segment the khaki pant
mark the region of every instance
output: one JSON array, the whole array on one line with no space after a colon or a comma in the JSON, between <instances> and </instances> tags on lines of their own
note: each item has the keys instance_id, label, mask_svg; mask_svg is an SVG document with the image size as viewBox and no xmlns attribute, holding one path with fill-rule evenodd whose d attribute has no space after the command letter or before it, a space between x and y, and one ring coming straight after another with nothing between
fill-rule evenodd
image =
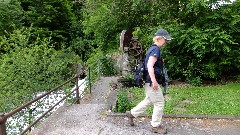
<instances>
[{"instance_id":1,"label":"khaki pant","mask_svg":"<svg viewBox=\"0 0 240 135\"><path fill-rule=\"evenodd\" d=\"M154 90L150 85L149 83L146 83L144 87L145 89L146 96L144 100L140 102L137 106L132 109L131 110L131 114L135 117L137 117L141 114L145 112L144 111L149 107L149 105L153 104L154 106L153 111L151 124L153 127L157 127L160 126L162 118L164 106L164 98L160 86L158 90Z\"/></svg>"}]
</instances>

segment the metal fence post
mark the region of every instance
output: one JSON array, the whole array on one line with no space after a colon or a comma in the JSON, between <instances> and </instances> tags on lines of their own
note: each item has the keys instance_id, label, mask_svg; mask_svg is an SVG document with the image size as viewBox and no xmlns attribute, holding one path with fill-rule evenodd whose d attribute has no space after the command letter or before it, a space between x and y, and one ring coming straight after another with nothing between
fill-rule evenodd
<instances>
[{"instance_id":1,"label":"metal fence post","mask_svg":"<svg viewBox=\"0 0 240 135\"><path fill-rule=\"evenodd\" d=\"M28 108L29 112L28 110L29 114L28 123L30 125L32 123L33 111L29 106ZM29 130L29 134L31 132L32 128L30 128Z\"/></svg>"},{"instance_id":2,"label":"metal fence post","mask_svg":"<svg viewBox=\"0 0 240 135\"><path fill-rule=\"evenodd\" d=\"M100 78L100 60L98 60L98 81Z\"/></svg>"},{"instance_id":3,"label":"metal fence post","mask_svg":"<svg viewBox=\"0 0 240 135\"><path fill-rule=\"evenodd\" d=\"M76 103L79 104L80 104L79 90L78 82L79 80L79 78L80 77L76 76Z\"/></svg>"},{"instance_id":4,"label":"metal fence post","mask_svg":"<svg viewBox=\"0 0 240 135\"><path fill-rule=\"evenodd\" d=\"M6 117L5 119L4 114L0 114L0 135L7 135L6 132Z\"/></svg>"},{"instance_id":5,"label":"metal fence post","mask_svg":"<svg viewBox=\"0 0 240 135\"><path fill-rule=\"evenodd\" d=\"M91 76L90 71L90 66L88 70L89 71L88 75L89 83L89 89L91 95L91 79L90 74Z\"/></svg>"}]
</instances>

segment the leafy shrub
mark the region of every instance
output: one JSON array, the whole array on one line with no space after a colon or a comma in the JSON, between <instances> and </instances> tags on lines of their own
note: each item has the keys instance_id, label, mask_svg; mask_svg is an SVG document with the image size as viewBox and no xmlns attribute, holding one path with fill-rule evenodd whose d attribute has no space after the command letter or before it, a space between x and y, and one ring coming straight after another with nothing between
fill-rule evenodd
<instances>
[{"instance_id":1,"label":"leafy shrub","mask_svg":"<svg viewBox=\"0 0 240 135\"><path fill-rule=\"evenodd\" d=\"M126 112L126 111L131 109L132 105L128 98L128 91L125 89L120 89L117 94L117 111L120 112Z\"/></svg>"},{"instance_id":2,"label":"leafy shrub","mask_svg":"<svg viewBox=\"0 0 240 135\"><path fill-rule=\"evenodd\" d=\"M27 101L36 93L49 90L54 87L60 84L73 75L74 71L70 65L74 63L79 63L80 59L74 53L64 50L60 51L56 51L51 45L51 40L46 38L41 39L37 38L31 45L26 43L30 37L24 32L20 32L18 29L13 35L8 38L2 38L1 43L7 44L9 43L15 49L6 49L8 53L4 54L0 54L0 78L2 78L0 81L0 86L3 90L0 92L3 96L8 97L12 97L17 100L12 101L14 106L7 106L10 108L15 107Z\"/></svg>"},{"instance_id":3,"label":"leafy shrub","mask_svg":"<svg viewBox=\"0 0 240 135\"><path fill-rule=\"evenodd\" d=\"M102 63L101 71L104 76L109 76L118 74L118 70L116 65L116 61L112 59L108 58L104 58L102 59L101 60L101 65Z\"/></svg>"},{"instance_id":4,"label":"leafy shrub","mask_svg":"<svg viewBox=\"0 0 240 135\"><path fill-rule=\"evenodd\" d=\"M165 47L162 52L165 57L166 66L169 71L170 76L174 79L179 79L179 78L184 80L190 78L194 78L198 77L206 79L220 79L227 74L238 74L239 68L238 70L239 60L238 63L235 59L239 57L239 51L235 51L235 46L238 44L234 42L234 40L232 36L226 32L220 30L220 28L209 29L203 30L199 28L193 26L185 30L185 29L180 27L172 31L182 31L177 35L172 35L178 37L178 38L170 42L170 44Z\"/></svg>"},{"instance_id":5,"label":"leafy shrub","mask_svg":"<svg viewBox=\"0 0 240 135\"><path fill-rule=\"evenodd\" d=\"M125 73L123 76L123 78L125 78L127 80L133 80L134 79L134 75L133 74L128 72L129 73Z\"/></svg>"},{"instance_id":6,"label":"leafy shrub","mask_svg":"<svg viewBox=\"0 0 240 135\"><path fill-rule=\"evenodd\" d=\"M99 59L104 57L104 55L103 51L100 50L102 49L96 48L98 49L94 49L90 55L90 56L86 63L88 65L86 66L90 66L93 65L98 59L99 61Z\"/></svg>"},{"instance_id":7,"label":"leafy shrub","mask_svg":"<svg viewBox=\"0 0 240 135\"><path fill-rule=\"evenodd\" d=\"M202 83L202 79L200 77L196 77L194 78L188 78L187 80L191 85L196 86L200 86Z\"/></svg>"},{"instance_id":8,"label":"leafy shrub","mask_svg":"<svg viewBox=\"0 0 240 135\"><path fill-rule=\"evenodd\" d=\"M100 48L97 48L97 49L93 51L93 52L90 56L90 57L87 61L87 66L90 67L94 68L94 71L96 67L97 68L96 62L100 62L101 63L100 66L100 72L105 76L115 75L118 74L119 69L117 68L116 64L116 60L115 60L110 57L104 55L103 50L102 52Z\"/></svg>"},{"instance_id":9,"label":"leafy shrub","mask_svg":"<svg viewBox=\"0 0 240 135\"><path fill-rule=\"evenodd\" d=\"M134 35L138 36L142 43L147 49L152 43L152 37L155 31L160 28L164 28L168 30L170 34L174 39L168 43L165 47L162 48L162 54L165 59L166 66L169 72L169 77L172 79L188 80L190 78L200 77L201 79L216 80L226 77L240 74L239 61L240 53L239 48L239 38L236 36L239 35L239 12L236 7L239 7L239 1L232 4L224 5L220 5L216 4L215 2L197 2L197 3L189 1L183 9L175 14L171 8L165 10L171 11L176 18L172 20L169 18L157 25L152 25L145 27L143 26L139 27L135 27ZM216 9L210 9L209 4L217 5ZM179 3L171 3L170 5L175 4L179 5ZM188 21L190 17L192 21Z\"/></svg>"},{"instance_id":10,"label":"leafy shrub","mask_svg":"<svg viewBox=\"0 0 240 135\"><path fill-rule=\"evenodd\" d=\"M7 0L1 0L0 3L0 14L1 18L0 25L0 35L6 35L10 33L14 30L21 27L22 25L21 21L24 19L23 12L23 10L21 6L20 7L20 2L17 1L19 0L11 0L5 1Z\"/></svg>"}]
</instances>

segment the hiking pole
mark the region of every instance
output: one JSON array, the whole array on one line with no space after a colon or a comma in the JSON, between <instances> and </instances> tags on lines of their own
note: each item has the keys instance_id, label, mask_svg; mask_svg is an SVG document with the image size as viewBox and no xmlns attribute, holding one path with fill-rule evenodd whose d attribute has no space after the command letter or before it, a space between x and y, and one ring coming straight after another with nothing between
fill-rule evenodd
<instances>
[{"instance_id":1,"label":"hiking pole","mask_svg":"<svg viewBox=\"0 0 240 135\"><path fill-rule=\"evenodd\" d=\"M163 62L162 69L164 79L162 80L164 80L163 84L164 90L163 95L166 95L167 93L168 83L169 79L167 71Z\"/></svg>"}]
</instances>

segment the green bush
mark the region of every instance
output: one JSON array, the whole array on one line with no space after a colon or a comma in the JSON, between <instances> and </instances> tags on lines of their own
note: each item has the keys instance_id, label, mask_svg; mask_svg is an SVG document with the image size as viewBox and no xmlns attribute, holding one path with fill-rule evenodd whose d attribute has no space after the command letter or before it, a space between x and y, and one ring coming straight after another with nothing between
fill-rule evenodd
<instances>
[{"instance_id":1,"label":"green bush","mask_svg":"<svg viewBox=\"0 0 240 135\"><path fill-rule=\"evenodd\" d=\"M101 65L102 63L101 67L101 71L104 76L109 76L118 74L118 69L116 65L116 61L112 59L108 58L103 58L105 59L101 59Z\"/></svg>"},{"instance_id":2,"label":"green bush","mask_svg":"<svg viewBox=\"0 0 240 135\"><path fill-rule=\"evenodd\" d=\"M51 40L46 38L42 39L38 38L31 44L26 44L30 37L27 32L18 30L8 38L2 38L1 43L8 44L15 48L13 49L9 49L5 48L7 54L1 54L0 61L0 78L2 78L0 81L0 86L2 89L0 92L4 99L1 98L1 100L7 100L11 97L7 103L9 104L4 107L9 109L13 108L29 100L35 94L39 92L47 91L60 84L65 81L73 75L74 71L71 66L74 63L79 63L80 61L79 57L74 54L63 49L61 51L57 51L51 47Z\"/></svg>"},{"instance_id":3,"label":"green bush","mask_svg":"<svg viewBox=\"0 0 240 135\"><path fill-rule=\"evenodd\" d=\"M131 109L132 105L133 104L129 101L128 96L128 91L125 89L120 89L117 94L117 111L120 112L126 112L126 111Z\"/></svg>"},{"instance_id":4,"label":"green bush","mask_svg":"<svg viewBox=\"0 0 240 135\"><path fill-rule=\"evenodd\" d=\"M20 4L22 4L17 0L1 0L0 3L0 14L1 18L0 23L0 35L8 35L8 34L13 32L13 30L20 28L22 25L22 21L24 18L23 14L24 16L23 10ZM0 50L1 52L1 48Z\"/></svg>"},{"instance_id":5,"label":"green bush","mask_svg":"<svg viewBox=\"0 0 240 135\"><path fill-rule=\"evenodd\" d=\"M90 56L90 57L87 61L87 66L92 68L92 70L96 70L98 67L97 62L101 63L100 64L100 70L101 74L105 76L109 76L118 74L119 70L117 66L116 65L116 60L115 60L110 57L104 55L103 50L102 52L100 48L97 48L97 49L93 51L93 52Z\"/></svg>"},{"instance_id":6,"label":"green bush","mask_svg":"<svg viewBox=\"0 0 240 135\"><path fill-rule=\"evenodd\" d=\"M191 85L196 86L201 86L202 82L202 79L200 77L196 77L194 78L188 78L187 80Z\"/></svg>"},{"instance_id":7,"label":"green bush","mask_svg":"<svg viewBox=\"0 0 240 135\"><path fill-rule=\"evenodd\" d=\"M240 56L239 51L236 51L236 46L240 46L234 41L233 36L226 32L220 30L220 28L207 29L203 30L194 26L186 29L179 27L171 32L174 33L173 37L178 37L172 41L162 49L162 53L165 58L165 64L169 72L171 78L175 79L179 79L186 80L191 78L192 79L199 77L201 79L211 79L215 80L220 79L223 77L239 74L239 70L238 66L240 62L235 60ZM179 32L176 36L174 32Z\"/></svg>"},{"instance_id":8,"label":"green bush","mask_svg":"<svg viewBox=\"0 0 240 135\"><path fill-rule=\"evenodd\" d=\"M240 58L239 49L239 21L239 10L235 10L239 7L239 2L235 2L232 4L220 5L215 9L210 9L209 6L215 2L203 2L189 1L185 3L187 7L184 7L180 10L174 11L170 7L173 6L179 6L179 3L171 1L169 7L165 9L160 9L169 11L166 16L172 13L171 17L175 16L176 18L172 19L168 18L156 25L138 26L134 27L134 35L139 37L141 44L145 46L145 49L149 47L152 43L152 37L157 29L164 28L168 30L170 34L174 39L168 43L165 47L162 48L162 54L165 59L165 65L169 72L169 77L172 79L180 79L185 81L190 79L213 80L218 80L232 76L239 75L240 71L239 64L240 66L239 56ZM163 14L159 14L160 17ZM190 17L192 21L189 21Z\"/></svg>"}]
</instances>

